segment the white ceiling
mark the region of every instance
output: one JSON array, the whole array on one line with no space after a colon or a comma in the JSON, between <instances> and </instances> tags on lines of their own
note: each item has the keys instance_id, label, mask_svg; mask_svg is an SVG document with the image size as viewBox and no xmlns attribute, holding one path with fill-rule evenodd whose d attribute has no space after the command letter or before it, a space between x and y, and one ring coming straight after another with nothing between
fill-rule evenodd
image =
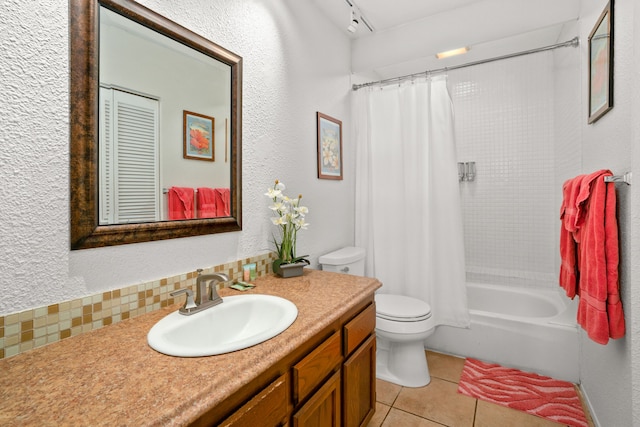
<instances>
[{"instance_id":1,"label":"white ceiling","mask_svg":"<svg viewBox=\"0 0 640 427\"><path fill-rule=\"evenodd\" d=\"M352 69L355 74L371 79L392 77L445 67L544 46L571 39L577 34L577 20L579 16L579 0L347 0L311 0L333 22L337 29L352 39ZM361 21L355 34L349 33L346 29L350 22L350 2L359 9L365 21L373 27L373 33ZM435 53L464 46L471 47L470 53L445 60L435 60Z\"/></svg>"},{"instance_id":2,"label":"white ceiling","mask_svg":"<svg viewBox=\"0 0 640 427\"><path fill-rule=\"evenodd\" d=\"M314 0L336 24L346 29L349 19L349 4L355 4L362 14L375 30L380 31L422 18L465 6L472 3L477 3L484 0L363 0L319 0ZM368 33L364 28L360 28L355 37Z\"/></svg>"}]
</instances>

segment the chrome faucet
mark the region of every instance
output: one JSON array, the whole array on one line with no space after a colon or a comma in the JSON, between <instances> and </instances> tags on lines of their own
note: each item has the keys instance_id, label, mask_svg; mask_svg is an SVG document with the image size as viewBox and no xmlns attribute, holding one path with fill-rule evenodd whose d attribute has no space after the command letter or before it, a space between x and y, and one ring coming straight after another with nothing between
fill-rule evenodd
<instances>
[{"instance_id":1,"label":"chrome faucet","mask_svg":"<svg viewBox=\"0 0 640 427\"><path fill-rule=\"evenodd\" d=\"M169 295L176 296L186 292L187 296L184 306L180 308L179 312L184 315L190 315L222 303L223 299L218 294L216 288L216 283L229 281L229 277L225 274L221 273L208 274L202 275L202 269L198 269L198 274L196 282L196 295L194 300L193 295L193 291L185 288L172 293ZM209 288L206 287L209 282Z\"/></svg>"}]
</instances>

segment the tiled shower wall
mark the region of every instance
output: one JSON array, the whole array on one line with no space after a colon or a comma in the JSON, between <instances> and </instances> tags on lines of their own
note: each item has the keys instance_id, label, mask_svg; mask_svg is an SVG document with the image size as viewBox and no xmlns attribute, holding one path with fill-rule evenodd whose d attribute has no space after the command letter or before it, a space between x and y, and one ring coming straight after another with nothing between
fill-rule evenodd
<instances>
[{"instance_id":1,"label":"tiled shower wall","mask_svg":"<svg viewBox=\"0 0 640 427\"><path fill-rule=\"evenodd\" d=\"M460 183L464 227L467 276L469 280L503 284L555 286L557 282L559 207L563 174L567 173L567 161L572 162L573 173L580 170L579 159L556 159L557 153L572 152L571 146L579 147L579 138L569 130L580 128L570 121L556 123L559 117L574 117L580 105L579 96L565 89L565 83L571 87L579 80L578 67L564 62L570 69L559 73L555 52L543 52L456 70L449 72L449 86L455 110L455 124L458 162L476 161L476 181ZM563 48L564 54L577 56L577 49Z\"/></svg>"}]
</instances>

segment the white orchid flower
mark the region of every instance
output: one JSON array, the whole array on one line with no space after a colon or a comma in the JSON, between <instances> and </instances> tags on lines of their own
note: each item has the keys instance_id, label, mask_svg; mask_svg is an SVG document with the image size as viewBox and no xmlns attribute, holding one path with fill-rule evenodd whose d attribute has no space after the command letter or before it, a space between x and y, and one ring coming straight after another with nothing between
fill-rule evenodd
<instances>
[{"instance_id":1,"label":"white orchid flower","mask_svg":"<svg viewBox=\"0 0 640 427\"><path fill-rule=\"evenodd\" d=\"M273 202L275 203L268 207L271 209L271 210L281 212L287 209L286 205L285 205L281 202Z\"/></svg>"},{"instance_id":2,"label":"white orchid flower","mask_svg":"<svg viewBox=\"0 0 640 427\"><path fill-rule=\"evenodd\" d=\"M265 193L265 195L272 199L277 199L281 198L282 194L282 191L277 189L272 188L268 188L267 193Z\"/></svg>"},{"instance_id":3,"label":"white orchid flower","mask_svg":"<svg viewBox=\"0 0 640 427\"><path fill-rule=\"evenodd\" d=\"M299 217L294 221L294 225L299 229L305 230L308 228L309 224L310 223L307 223L303 217Z\"/></svg>"},{"instance_id":4,"label":"white orchid flower","mask_svg":"<svg viewBox=\"0 0 640 427\"><path fill-rule=\"evenodd\" d=\"M307 229L309 225L303 217L309 212L308 207L300 206L302 195L300 195L296 198L290 198L282 193L286 188L284 184L276 180L274 186L268 189L265 194L274 202L268 207L273 211L279 215L271 218L272 223L280 228L280 242L274 235L274 242L279 260L283 263L289 263L304 259L296 256L296 247L297 231L303 229Z\"/></svg>"},{"instance_id":5,"label":"white orchid flower","mask_svg":"<svg viewBox=\"0 0 640 427\"><path fill-rule=\"evenodd\" d=\"M273 224L276 225L286 225L286 220L284 220L284 217L275 217L271 218Z\"/></svg>"},{"instance_id":6,"label":"white orchid flower","mask_svg":"<svg viewBox=\"0 0 640 427\"><path fill-rule=\"evenodd\" d=\"M291 208L288 204L284 203L283 203L279 211L278 212L282 215L286 215L290 214L291 210Z\"/></svg>"}]
</instances>

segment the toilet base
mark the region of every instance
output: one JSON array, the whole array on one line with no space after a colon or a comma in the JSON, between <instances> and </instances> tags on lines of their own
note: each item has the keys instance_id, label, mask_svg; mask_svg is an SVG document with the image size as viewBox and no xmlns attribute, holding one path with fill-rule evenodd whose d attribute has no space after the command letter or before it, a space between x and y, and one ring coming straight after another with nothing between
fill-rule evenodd
<instances>
[{"instance_id":1,"label":"toilet base","mask_svg":"<svg viewBox=\"0 0 640 427\"><path fill-rule=\"evenodd\" d=\"M403 386L413 388L427 386L430 382L430 378L423 341L403 342L397 342L391 343L385 340L379 340L376 355L376 378Z\"/></svg>"}]
</instances>

